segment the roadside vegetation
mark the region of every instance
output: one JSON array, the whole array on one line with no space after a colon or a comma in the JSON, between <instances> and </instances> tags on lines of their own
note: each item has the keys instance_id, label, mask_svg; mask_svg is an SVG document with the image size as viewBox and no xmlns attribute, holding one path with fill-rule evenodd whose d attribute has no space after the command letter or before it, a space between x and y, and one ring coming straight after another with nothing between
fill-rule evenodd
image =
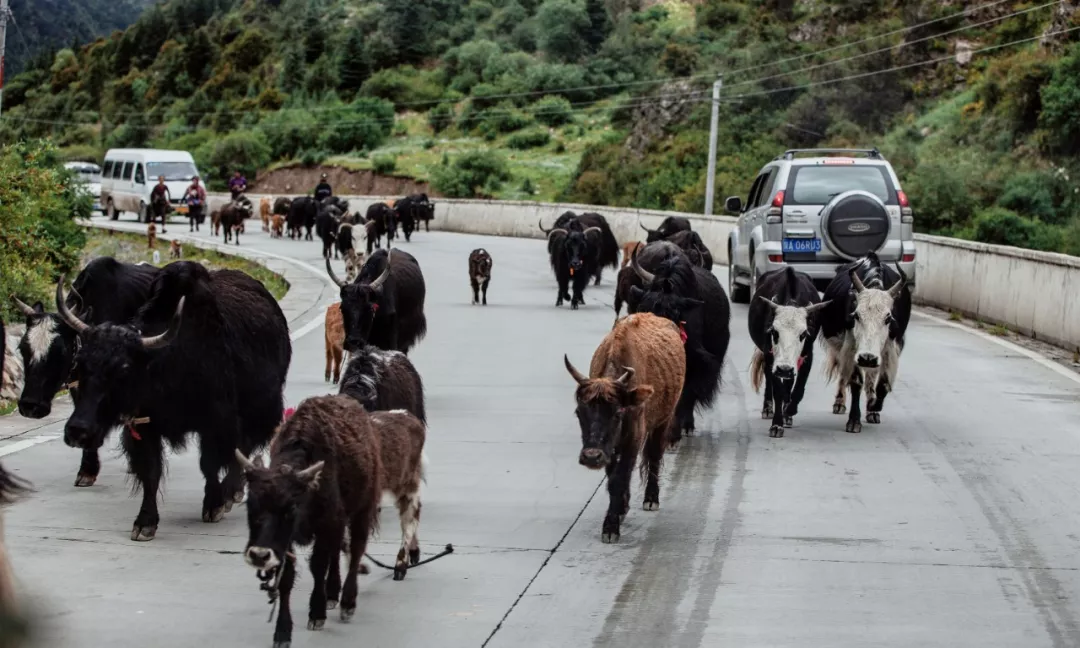
<instances>
[{"instance_id":1,"label":"roadside vegetation","mask_svg":"<svg viewBox=\"0 0 1080 648\"><path fill-rule=\"evenodd\" d=\"M236 167L252 178L260 170L288 164L335 165L428 181L437 195L550 200L694 211L704 208L710 88L716 72L725 72L720 118L716 211L725 196L745 193L759 167L787 147L878 146L893 161L916 211L916 227L924 232L1080 255L1080 199L1074 180L1080 172L1080 10L1071 3L984 2L961 5L922 0L875 3L840 0L660 0L170 0L150 7L125 31L43 57L7 85L0 141L51 135L67 157L99 158L108 147L146 145L190 150L216 189Z\"/></svg>"}]
</instances>

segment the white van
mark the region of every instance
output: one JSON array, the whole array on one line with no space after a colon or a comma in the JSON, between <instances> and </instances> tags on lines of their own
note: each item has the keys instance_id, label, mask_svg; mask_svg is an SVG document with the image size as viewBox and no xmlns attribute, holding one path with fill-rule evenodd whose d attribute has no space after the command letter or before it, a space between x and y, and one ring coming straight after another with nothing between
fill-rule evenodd
<instances>
[{"instance_id":1,"label":"white van","mask_svg":"<svg viewBox=\"0 0 1080 648\"><path fill-rule=\"evenodd\" d=\"M188 209L178 203L195 175L200 175L191 154L185 151L146 149L110 149L106 154L102 171L101 200L105 213L115 221L123 211L136 213L140 222L150 222L150 194L159 176L164 176L176 213L184 214Z\"/></svg>"}]
</instances>

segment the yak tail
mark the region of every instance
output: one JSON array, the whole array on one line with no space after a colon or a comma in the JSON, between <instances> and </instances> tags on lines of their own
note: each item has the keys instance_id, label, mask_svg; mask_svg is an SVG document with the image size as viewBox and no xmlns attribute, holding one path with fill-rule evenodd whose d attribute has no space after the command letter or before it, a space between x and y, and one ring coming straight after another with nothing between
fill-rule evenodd
<instances>
[{"instance_id":1,"label":"yak tail","mask_svg":"<svg viewBox=\"0 0 1080 648\"><path fill-rule=\"evenodd\" d=\"M764 382L765 366L765 355L760 349L756 348L755 349L751 359L750 368L750 373L751 385L755 393L759 393Z\"/></svg>"}]
</instances>

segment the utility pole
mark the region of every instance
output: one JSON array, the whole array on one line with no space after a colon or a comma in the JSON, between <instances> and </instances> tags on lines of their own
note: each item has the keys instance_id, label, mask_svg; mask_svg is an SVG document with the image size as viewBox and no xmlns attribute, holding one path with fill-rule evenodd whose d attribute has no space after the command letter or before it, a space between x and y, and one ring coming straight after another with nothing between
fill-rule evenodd
<instances>
[{"instance_id":1,"label":"utility pole","mask_svg":"<svg viewBox=\"0 0 1080 648\"><path fill-rule=\"evenodd\" d=\"M709 152L704 215L710 217L713 213L715 182L717 145L718 131L719 105L720 94L723 84L723 76L721 73L713 86Z\"/></svg>"},{"instance_id":2,"label":"utility pole","mask_svg":"<svg viewBox=\"0 0 1080 648\"><path fill-rule=\"evenodd\" d=\"M7 23L10 15L9 0L0 0L0 112L2 112L2 101L4 82L4 60L6 41L6 33Z\"/></svg>"}]
</instances>

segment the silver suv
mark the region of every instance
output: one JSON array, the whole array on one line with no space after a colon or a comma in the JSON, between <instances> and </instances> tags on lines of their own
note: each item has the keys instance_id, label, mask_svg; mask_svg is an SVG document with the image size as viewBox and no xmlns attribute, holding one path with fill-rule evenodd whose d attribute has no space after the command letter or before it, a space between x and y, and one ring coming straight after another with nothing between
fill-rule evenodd
<instances>
[{"instance_id":1,"label":"silver suv","mask_svg":"<svg viewBox=\"0 0 1080 648\"><path fill-rule=\"evenodd\" d=\"M873 251L886 263L899 263L911 281L915 282L915 245L913 237L913 212L892 167L876 149L795 149L787 151L763 167L751 187L746 204L738 196L726 198L726 211L738 215L738 222L728 241L729 275L729 294L735 303L747 303L755 290L758 278L768 272L787 265L808 274L820 290L824 290L840 266Z\"/></svg>"}]
</instances>

